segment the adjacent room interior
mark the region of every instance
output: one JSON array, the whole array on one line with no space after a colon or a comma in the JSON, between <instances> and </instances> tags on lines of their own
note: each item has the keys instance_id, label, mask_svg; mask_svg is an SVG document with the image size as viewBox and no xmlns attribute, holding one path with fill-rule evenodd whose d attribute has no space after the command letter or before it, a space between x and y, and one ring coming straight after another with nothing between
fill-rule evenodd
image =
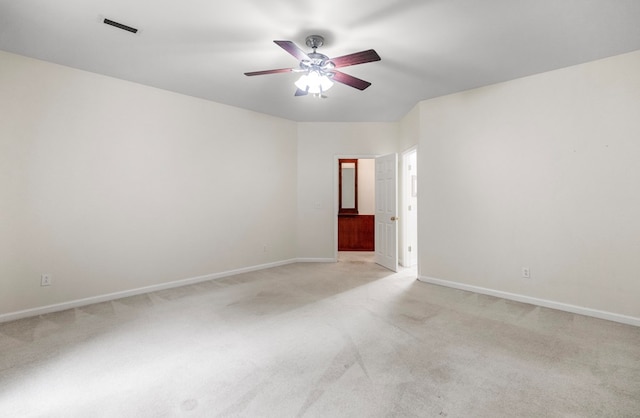
<instances>
[{"instance_id":1,"label":"adjacent room interior","mask_svg":"<svg viewBox=\"0 0 640 418\"><path fill-rule=\"evenodd\" d=\"M337 217L338 233L338 251L358 251L374 253L375 249L374 219L375 213L375 159L367 158L338 158L338 213Z\"/></svg>"}]
</instances>

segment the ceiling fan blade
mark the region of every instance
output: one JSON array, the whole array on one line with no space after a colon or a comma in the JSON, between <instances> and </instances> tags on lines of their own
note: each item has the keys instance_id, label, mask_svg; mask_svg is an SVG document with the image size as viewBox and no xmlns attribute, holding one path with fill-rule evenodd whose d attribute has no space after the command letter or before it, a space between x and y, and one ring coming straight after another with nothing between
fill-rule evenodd
<instances>
[{"instance_id":1,"label":"ceiling fan blade","mask_svg":"<svg viewBox=\"0 0 640 418\"><path fill-rule=\"evenodd\" d=\"M304 96L308 94L308 88L307 90L303 90L298 88L295 93L295 96Z\"/></svg>"},{"instance_id":2,"label":"ceiling fan blade","mask_svg":"<svg viewBox=\"0 0 640 418\"><path fill-rule=\"evenodd\" d=\"M352 76L339 71L333 71L334 75L332 80L342 83L360 90L364 90L371 85L371 83L361 79Z\"/></svg>"},{"instance_id":3,"label":"ceiling fan blade","mask_svg":"<svg viewBox=\"0 0 640 418\"><path fill-rule=\"evenodd\" d=\"M291 72L294 70L290 68L284 68L282 69L265 70L261 71L249 72L243 73L247 76L253 76L260 75L273 74L280 73Z\"/></svg>"},{"instance_id":4,"label":"ceiling fan blade","mask_svg":"<svg viewBox=\"0 0 640 418\"><path fill-rule=\"evenodd\" d=\"M294 43L290 41L284 41L274 40L274 42L282 48L300 61L305 60L310 60L309 56Z\"/></svg>"},{"instance_id":5,"label":"ceiling fan blade","mask_svg":"<svg viewBox=\"0 0 640 418\"><path fill-rule=\"evenodd\" d=\"M339 57L330 59L330 61L334 63L336 68L360 64L382 60L381 59L374 49L368 50L346 55Z\"/></svg>"}]
</instances>

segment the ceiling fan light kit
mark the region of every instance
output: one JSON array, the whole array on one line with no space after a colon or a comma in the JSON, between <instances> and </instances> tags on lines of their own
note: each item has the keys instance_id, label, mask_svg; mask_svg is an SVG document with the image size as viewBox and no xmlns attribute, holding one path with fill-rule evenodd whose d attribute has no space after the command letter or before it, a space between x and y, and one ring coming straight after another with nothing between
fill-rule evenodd
<instances>
[{"instance_id":1,"label":"ceiling fan light kit","mask_svg":"<svg viewBox=\"0 0 640 418\"><path fill-rule=\"evenodd\" d=\"M279 46L299 60L299 67L251 72L244 73L248 76L271 74L286 72L302 72L303 74L295 83L297 90L294 96L302 96L310 94L316 97L326 97L322 94L332 87L335 81L350 86L359 90L364 90L372 84L337 70L336 68L382 60L378 54L372 49L331 59L325 55L317 52L317 48L324 44L324 38L319 35L312 35L307 37L305 42L308 47L312 48L313 52L307 54L291 41L273 41Z\"/></svg>"},{"instance_id":2,"label":"ceiling fan light kit","mask_svg":"<svg viewBox=\"0 0 640 418\"><path fill-rule=\"evenodd\" d=\"M308 93L315 94L321 94L326 91L330 89L334 84L328 76L320 73L316 71L311 70L307 73L302 75L298 81L295 84L297 88Z\"/></svg>"}]
</instances>

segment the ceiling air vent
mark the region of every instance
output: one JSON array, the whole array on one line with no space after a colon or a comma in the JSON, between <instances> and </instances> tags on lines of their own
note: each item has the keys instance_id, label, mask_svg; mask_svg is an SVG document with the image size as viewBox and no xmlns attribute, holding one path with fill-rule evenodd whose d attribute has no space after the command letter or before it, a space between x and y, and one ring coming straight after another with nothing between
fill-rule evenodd
<instances>
[{"instance_id":1,"label":"ceiling air vent","mask_svg":"<svg viewBox=\"0 0 640 418\"><path fill-rule=\"evenodd\" d=\"M137 33L138 29L119 23L105 18L103 22L106 24L113 26L120 29L134 33Z\"/></svg>"}]
</instances>

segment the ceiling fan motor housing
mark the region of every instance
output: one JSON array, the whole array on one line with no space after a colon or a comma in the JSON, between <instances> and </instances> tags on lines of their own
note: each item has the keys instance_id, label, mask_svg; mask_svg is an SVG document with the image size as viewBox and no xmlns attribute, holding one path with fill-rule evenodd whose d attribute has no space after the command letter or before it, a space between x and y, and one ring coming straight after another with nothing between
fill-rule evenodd
<instances>
[{"instance_id":1,"label":"ceiling fan motor housing","mask_svg":"<svg viewBox=\"0 0 640 418\"><path fill-rule=\"evenodd\" d=\"M308 54L309 60L302 60L300 63L300 68L304 71L313 70L323 73L333 70L335 66L326 55L314 52Z\"/></svg>"}]
</instances>

